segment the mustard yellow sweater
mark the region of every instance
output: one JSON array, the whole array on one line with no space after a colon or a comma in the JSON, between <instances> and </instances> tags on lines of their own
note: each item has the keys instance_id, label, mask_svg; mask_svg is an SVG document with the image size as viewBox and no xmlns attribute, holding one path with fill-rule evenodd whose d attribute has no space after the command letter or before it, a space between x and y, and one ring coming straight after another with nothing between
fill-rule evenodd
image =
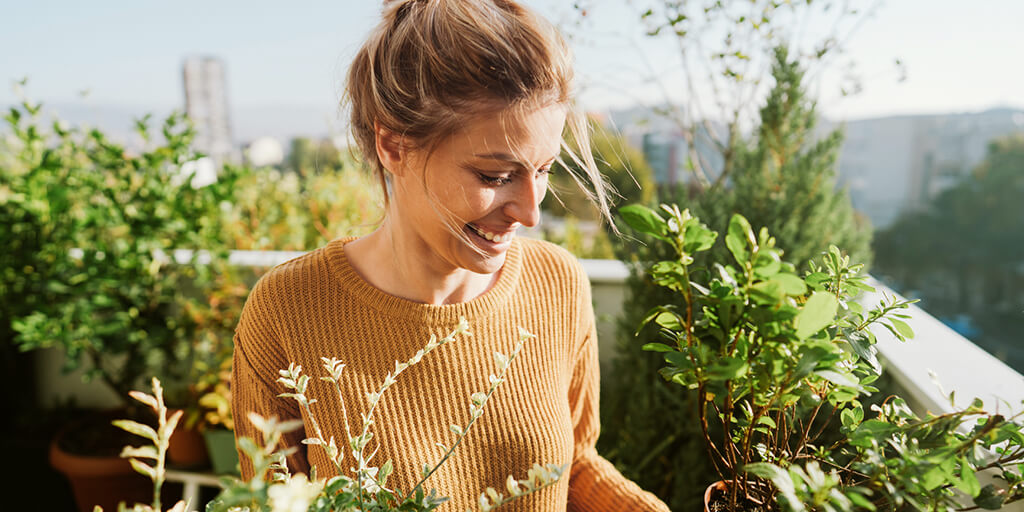
<instances>
[{"instance_id":1,"label":"mustard yellow sweater","mask_svg":"<svg viewBox=\"0 0 1024 512\"><path fill-rule=\"evenodd\" d=\"M376 407L374 437L365 451L379 450L370 465L380 466L390 459L396 467L388 487L406 490L417 482L424 464L436 464L444 451L435 442L454 443L450 424L465 425L470 417L470 395L488 388L488 375L498 373L492 352L512 353L519 325L533 334L473 428L451 458L424 485L452 499L440 509L460 512L476 506L476 499L488 485L502 491L508 474L522 480L533 463L571 465L559 483L503 507L509 511L667 511L665 504L624 477L594 450L599 431L598 401L599 377L596 333L588 279L573 256L550 243L518 238L511 247L497 284L485 294L465 303L438 306L416 303L389 295L365 282L348 263L343 245L352 239L337 239L324 247L276 267L259 281L249 296L236 331L232 391L236 436L260 437L246 417L249 411L282 419L304 417L294 400L276 397L285 390L277 381L279 370L298 363L311 378L307 395L318 401L311 406L326 438L334 437L342 447L346 439L341 407L331 385L318 379L325 374L320 357L336 357L347 363L341 382L351 431L360 428L360 415L368 410L366 394L377 390L397 361L406 361L435 334L443 338L465 316L473 334L442 346L401 374ZM333 467L321 447L300 445L304 431L286 438L287 445L301 447L288 461L293 472L307 472L312 464L321 476L333 475ZM242 456L243 477L251 477L251 464Z\"/></svg>"}]
</instances>

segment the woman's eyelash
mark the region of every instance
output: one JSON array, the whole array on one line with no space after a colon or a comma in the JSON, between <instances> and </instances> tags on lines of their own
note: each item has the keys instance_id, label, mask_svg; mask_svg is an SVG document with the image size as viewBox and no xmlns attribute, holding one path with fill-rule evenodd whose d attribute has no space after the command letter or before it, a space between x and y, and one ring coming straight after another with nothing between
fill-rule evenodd
<instances>
[{"instance_id":1,"label":"woman's eyelash","mask_svg":"<svg viewBox=\"0 0 1024 512\"><path fill-rule=\"evenodd\" d=\"M485 183L490 185L499 186L508 184L512 182L514 173L511 173L506 176L492 176L480 171L477 171L479 178ZM549 167L545 168L537 169L537 174L540 175L549 174L552 168Z\"/></svg>"},{"instance_id":2,"label":"woman's eyelash","mask_svg":"<svg viewBox=\"0 0 1024 512\"><path fill-rule=\"evenodd\" d=\"M507 184L512 182L511 176L499 176L497 177L477 172L478 175L484 183L498 186Z\"/></svg>"}]
</instances>

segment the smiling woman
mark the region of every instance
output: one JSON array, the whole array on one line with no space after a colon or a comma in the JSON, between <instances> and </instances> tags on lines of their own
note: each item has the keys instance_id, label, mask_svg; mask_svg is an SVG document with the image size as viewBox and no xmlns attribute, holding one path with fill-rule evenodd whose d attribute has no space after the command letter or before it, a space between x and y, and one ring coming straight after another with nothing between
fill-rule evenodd
<instances>
[{"instance_id":1,"label":"smiling woman","mask_svg":"<svg viewBox=\"0 0 1024 512\"><path fill-rule=\"evenodd\" d=\"M399 461L389 482L404 490L417 481L419 469L439 456L435 442L450 437L449 425L467 414L462 405L493 370L492 352L508 353L520 327L537 335L475 429L445 466L431 476L430 485L451 498L451 510L469 509L483 487L502 487L508 474L521 473L535 463L569 466L569 478L510 504L512 510L546 511L668 510L658 499L624 478L594 448L599 430L597 340L588 279L573 256L551 244L516 237L518 228L538 225L550 169L566 146L562 139L567 123L579 148L589 148L584 124L571 105L572 68L566 43L549 23L511 0L410 0L385 2L382 19L355 58L347 81L354 137L389 198L384 222L373 233L361 238L341 237L317 250L275 268L261 279L250 295L235 335L233 392L237 437L257 435L247 413L306 420L305 412L278 399L273 377L291 362L316 369L321 355L345 360L351 370L340 381L347 405L361 411L394 362L412 358L422 339L445 335L464 317L474 335L470 342L445 344L435 357L402 374L406 384L380 403L375 422L383 426L374 439L379 459ZM335 400L317 396L323 436L342 439L349 426ZM574 158L597 189L589 191L598 209L608 215L605 186L587 149ZM322 450L300 448L289 457L289 467L306 473L314 465L322 474L333 467ZM286 440L295 447L307 434L300 430ZM254 471L242 454L243 477Z\"/></svg>"}]
</instances>

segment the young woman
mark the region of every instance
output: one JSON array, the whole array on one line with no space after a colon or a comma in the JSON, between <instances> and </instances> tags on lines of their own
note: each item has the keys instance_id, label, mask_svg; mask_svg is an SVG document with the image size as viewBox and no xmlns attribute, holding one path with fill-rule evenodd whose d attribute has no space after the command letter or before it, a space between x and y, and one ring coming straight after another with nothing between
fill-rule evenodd
<instances>
[{"instance_id":1,"label":"young woman","mask_svg":"<svg viewBox=\"0 0 1024 512\"><path fill-rule=\"evenodd\" d=\"M252 290L236 332L232 386L237 436L258 436L246 416L249 411L284 419L303 417L295 402L279 398L278 370L299 363L316 381L321 357L336 357L346 362L342 385L351 422L368 409L367 399L399 361L407 361L432 335L445 336L465 317L473 335L444 345L405 372L378 405L370 451L378 450L374 462L396 461L390 484L402 490L414 485L424 464L435 464L443 452L435 442L452 443L450 425L467 423L470 395L487 388L489 375L497 372L492 352L511 353L520 326L534 334L463 443L426 485L451 498L448 510L466 510L485 487L503 488L508 474L522 478L533 463L570 465L560 483L510 504L509 511L664 511L668 507L617 472L594 448L599 433L597 340L588 279L573 256L549 243L517 238L517 228L536 226L550 168L563 149L562 134L568 120L590 183L603 184L592 161L582 118L571 110L571 55L552 25L512 0L410 0L385 2L382 20L357 55L348 74L351 125L357 144L384 186L387 208L382 226L363 239L344 238L273 269ZM325 437L345 440L344 415L329 386L310 385L309 394ZM320 447L298 444L307 433L299 431L285 440L300 449L288 459L294 473L316 466L321 477L334 468ZM604 188L593 190L596 206L607 214ZM252 474L251 464L243 458L243 477Z\"/></svg>"}]
</instances>

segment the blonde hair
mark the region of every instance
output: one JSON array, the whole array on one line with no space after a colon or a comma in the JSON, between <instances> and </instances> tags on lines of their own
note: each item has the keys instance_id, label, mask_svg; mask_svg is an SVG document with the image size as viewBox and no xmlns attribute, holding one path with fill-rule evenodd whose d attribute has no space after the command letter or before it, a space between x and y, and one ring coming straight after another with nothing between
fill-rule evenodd
<instances>
[{"instance_id":1,"label":"blonde hair","mask_svg":"<svg viewBox=\"0 0 1024 512\"><path fill-rule=\"evenodd\" d=\"M555 27L534 12L512 0L389 0L384 3L382 19L355 57L347 76L347 98L351 111L351 130L357 145L380 182L387 202L387 173L375 152L377 126L400 135L409 147L430 152L474 118L504 112L517 112L554 102L567 108L567 126L576 147L572 149L563 137L562 148L587 176L572 176L609 222L609 187L598 170L589 146L589 127L583 115L574 108L571 99L573 75L571 51ZM593 184L593 191L583 183Z\"/></svg>"}]
</instances>

